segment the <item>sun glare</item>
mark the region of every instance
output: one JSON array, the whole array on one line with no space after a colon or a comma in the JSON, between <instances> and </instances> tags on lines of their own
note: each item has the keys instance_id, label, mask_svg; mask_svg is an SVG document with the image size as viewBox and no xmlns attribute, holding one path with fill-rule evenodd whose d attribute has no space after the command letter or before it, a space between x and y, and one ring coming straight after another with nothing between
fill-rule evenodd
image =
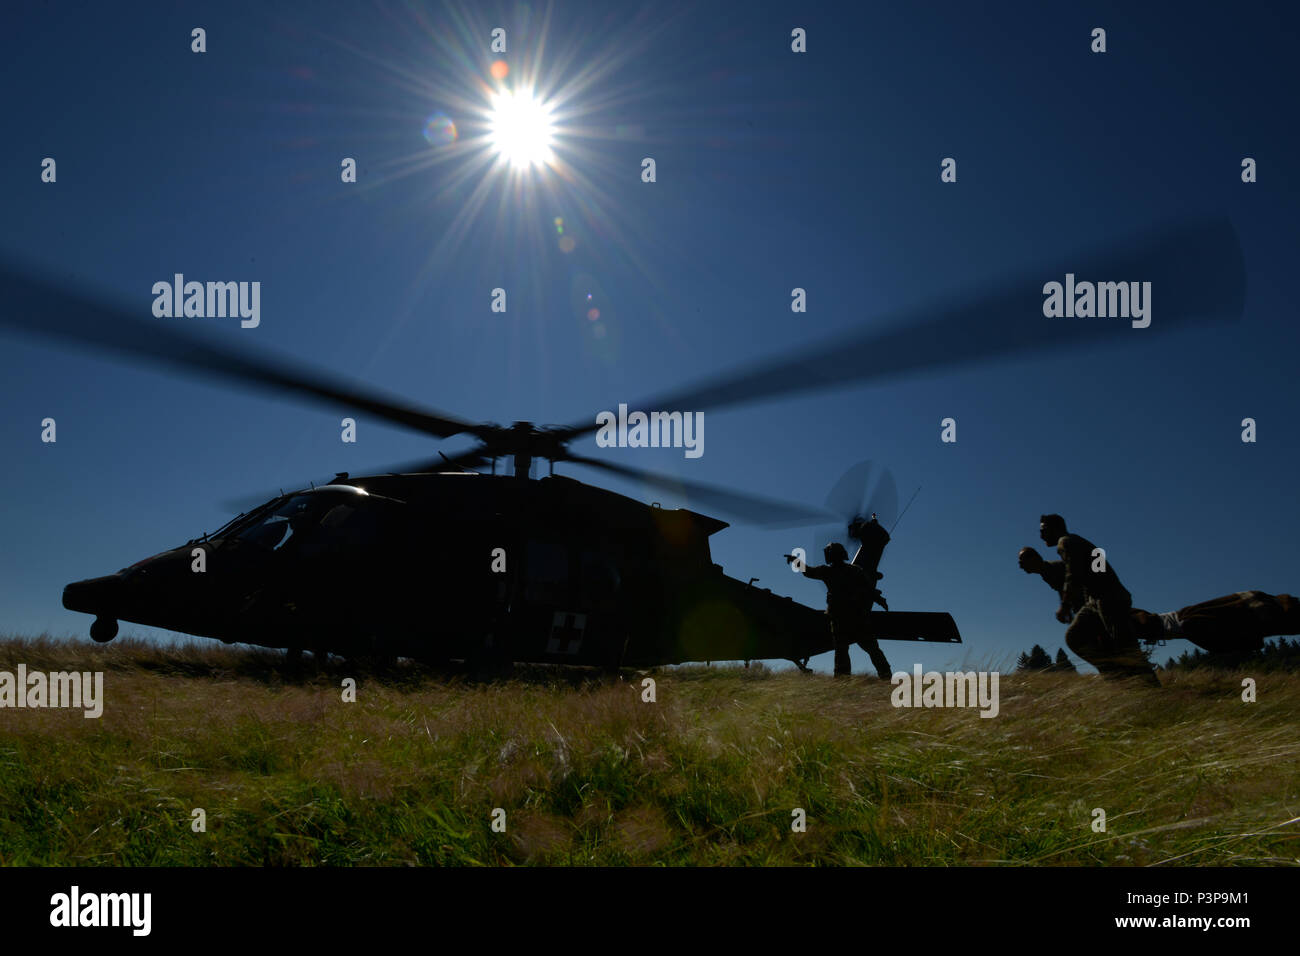
<instances>
[{"instance_id":1,"label":"sun glare","mask_svg":"<svg viewBox=\"0 0 1300 956\"><path fill-rule=\"evenodd\" d=\"M531 90L521 89L514 91L502 91L491 97L490 136L496 153L517 169L550 163L553 157L551 146L554 131L550 109L536 98Z\"/></svg>"}]
</instances>

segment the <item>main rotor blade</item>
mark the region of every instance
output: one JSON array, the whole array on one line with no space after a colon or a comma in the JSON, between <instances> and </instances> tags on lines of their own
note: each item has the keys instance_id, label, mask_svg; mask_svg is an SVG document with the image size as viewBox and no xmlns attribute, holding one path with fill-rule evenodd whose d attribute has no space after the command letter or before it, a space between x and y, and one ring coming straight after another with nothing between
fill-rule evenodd
<instances>
[{"instance_id":1,"label":"main rotor blade","mask_svg":"<svg viewBox=\"0 0 1300 956\"><path fill-rule=\"evenodd\" d=\"M821 522L834 515L828 511L752 495L691 480L665 475L576 455L570 455L560 461L570 461L642 481L657 487L698 499L698 504L711 509L731 514L751 524L774 527L807 525L812 522Z\"/></svg>"},{"instance_id":2,"label":"main rotor blade","mask_svg":"<svg viewBox=\"0 0 1300 956\"><path fill-rule=\"evenodd\" d=\"M461 433L486 434L490 428L469 423L444 413L418 408L325 373L308 368L286 357L269 354L255 355L167 323L184 320L146 320L105 296L71 290L51 277L34 275L10 262L0 262L0 324L28 336L67 341L95 352L112 351L155 364L198 373L213 378L243 382L264 389L323 400L342 407L357 410L443 439Z\"/></svg>"},{"instance_id":3,"label":"main rotor blade","mask_svg":"<svg viewBox=\"0 0 1300 956\"><path fill-rule=\"evenodd\" d=\"M905 310L853 333L790 357L758 364L628 407L645 410L711 410L849 383L870 383L944 368L1038 352L1123 342L1136 344L1197 325L1240 318L1245 302L1245 264L1236 231L1226 216L1175 223L1107 250L1056 258L971 297ZM1045 282L1064 283L1068 272L1087 282L1151 282L1151 298L1146 301L1150 326L1136 329L1124 318L1049 318L1044 315ZM594 419L570 425L563 433L566 440L593 432L598 426Z\"/></svg>"},{"instance_id":4,"label":"main rotor blade","mask_svg":"<svg viewBox=\"0 0 1300 956\"><path fill-rule=\"evenodd\" d=\"M435 458L410 461L380 470L373 470L356 473L368 475L418 474L449 472L466 470L470 472L492 460L492 454L479 447L451 456L441 455ZM507 455L502 454L496 457L505 459Z\"/></svg>"},{"instance_id":5,"label":"main rotor blade","mask_svg":"<svg viewBox=\"0 0 1300 956\"><path fill-rule=\"evenodd\" d=\"M482 452L473 450L450 457L443 455L436 459L426 459L416 462L409 462L380 469L371 469L355 473L345 482L350 484L357 479L366 476L402 475L457 471L473 471L475 466L485 462ZM296 485L286 485L277 492L265 492L258 495L247 495L223 500L220 504L221 509L237 513L246 512L285 493L285 488L300 490L310 483L305 481ZM310 482L315 488L330 482L323 479Z\"/></svg>"}]
</instances>

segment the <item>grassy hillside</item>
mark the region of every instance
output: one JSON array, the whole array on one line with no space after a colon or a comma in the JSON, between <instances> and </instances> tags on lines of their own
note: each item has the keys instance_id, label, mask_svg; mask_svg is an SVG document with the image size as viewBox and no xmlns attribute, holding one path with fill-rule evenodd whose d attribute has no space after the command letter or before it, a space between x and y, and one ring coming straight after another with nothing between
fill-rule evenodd
<instances>
[{"instance_id":1,"label":"grassy hillside","mask_svg":"<svg viewBox=\"0 0 1300 956\"><path fill-rule=\"evenodd\" d=\"M1240 674L1211 671L1166 676L1163 689L1130 687L1072 674L1004 675L999 717L984 720L975 709L894 709L888 684L872 679L698 668L657 672L657 703L642 703L639 674L619 682L537 671L489 685L403 666L379 675L358 674L343 663L286 676L280 656L207 644L169 649L123 639L108 646L37 639L0 641L0 670L104 670L104 717L88 720L78 711L0 709L0 863L81 865L647 863L686 864L1296 864L1300 855L1300 676L1260 673L1257 704L1240 701ZM342 702L341 682L358 676L357 702ZM791 832L792 809L806 810L807 832ZM207 833L191 831L192 809L206 811ZM491 832L492 810L506 811L506 833ZM1089 827L1098 806L1107 812L1107 833Z\"/></svg>"}]
</instances>

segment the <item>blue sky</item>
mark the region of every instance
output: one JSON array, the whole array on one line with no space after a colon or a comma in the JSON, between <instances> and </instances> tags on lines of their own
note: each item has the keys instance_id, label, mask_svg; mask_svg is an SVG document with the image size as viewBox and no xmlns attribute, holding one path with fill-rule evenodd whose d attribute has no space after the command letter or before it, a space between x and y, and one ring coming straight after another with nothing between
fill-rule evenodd
<instances>
[{"instance_id":1,"label":"blue sky","mask_svg":"<svg viewBox=\"0 0 1300 956\"><path fill-rule=\"evenodd\" d=\"M262 282L261 326L247 330L231 319L180 319L241 347L274 349L474 421L569 423L869 324L878 317L1014 273L1047 252L1087 248L1184 214L1226 212L1241 234L1249 282L1243 322L1115 348L1008 360L707 413L704 457L669 449L599 450L589 438L575 452L815 505L849 464L868 457L892 467L903 500L922 487L881 563L891 609L951 611L966 641L961 648L885 645L894 666L1005 662L1034 643L1063 646L1052 593L1016 568L1016 550L1037 541L1037 515L1053 510L1102 547L1139 606L1162 611L1245 588L1296 593L1300 564L1290 535L1296 526L1295 265L1300 248L1292 159L1295 9L1109 4L642 4L561 2L554 4L222 4L25 7L4 35L6 147L0 154L0 251L108 292L149 318L153 283L173 277ZM345 414L6 336L0 337L1 632L84 634L90 620L60 607L64 583L113 571L224 522L227 499L459 449L360 416L356 445L338 439ZM493 27L506 29L510 88L533 78L561 103L556 152L566 166L512 177L477 162ZM819 554L824 530L761 530L737 524L713 537L714 558L731 573L820 608L825 588L791 574L781 556L797 545ZM647 500L691 504L568 464L557 470ZM426 119L440 110L457 124L459 140L436 147L423 138ZM340 183L341 158L357 158L358 183ZM957 418L958 442L940 443L940 419ZM808 313L790 312L791 288L807 289ZM807 29L807 54L790 52L791 28ZM1095 26L1107 29L1108 53L1088 51ZM940 183L939 162L956 158L958 182ZM1259 182L1241 183L1240 161L1258 160ZM57 444L39 441L44 417L57 419ZM494 287L508 290L508 312L489 311ZM1240 420L1256 418L1259 441L1242 443ZM57 160L58 183L39 181L45 156ZM207 30L207 53L190 52L194 26ZM644 156L656 158L657 183L640 181ZM556 216L576 245L562 251ZM586 319L588 292L602 319Z\"/></svg>"}]
</instances>

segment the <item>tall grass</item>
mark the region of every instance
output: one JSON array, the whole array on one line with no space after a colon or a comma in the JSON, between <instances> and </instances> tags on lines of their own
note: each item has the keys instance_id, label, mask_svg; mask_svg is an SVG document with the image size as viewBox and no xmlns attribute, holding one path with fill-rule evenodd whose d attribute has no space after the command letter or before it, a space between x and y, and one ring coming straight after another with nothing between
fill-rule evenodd
<instances>
[{"instance_id":1,"label":"tall grass","mask_svg":"<svg viewBox=\"0 0 1300 956\"><path fill-rule=\"evenodd\" d=\"M12 865L825 864L946 865L1011 864L1294 864L1300 861L1300 676L1258 674L1258 702L1241 701L1241 674L1211 671L1167 675L1158 690L1052 673L1003 675L999 717L983 719L975 709L894 709L887 682L737 668L683 668L655 672L657 702L642 702L641 673L618 680L536 669L490 684L401 664L381 672L359 672L340 660L290 673L280 655L203 643L168 648L124 638L110 645L19 639L0 641L0 670L103 670L106 702L101 720L62 710L0 709L0 863ZM347 676L357 679L357 702L343 703L341 685ZM792 832L794 809L806 812L807 832ZM505 810L505 833L491 829L495 808ZM1094 831L1094 807L1106 811L1106 831ZM206 833L191 829L197 807L206 814Z\"/></svg>"}]
</instances>

